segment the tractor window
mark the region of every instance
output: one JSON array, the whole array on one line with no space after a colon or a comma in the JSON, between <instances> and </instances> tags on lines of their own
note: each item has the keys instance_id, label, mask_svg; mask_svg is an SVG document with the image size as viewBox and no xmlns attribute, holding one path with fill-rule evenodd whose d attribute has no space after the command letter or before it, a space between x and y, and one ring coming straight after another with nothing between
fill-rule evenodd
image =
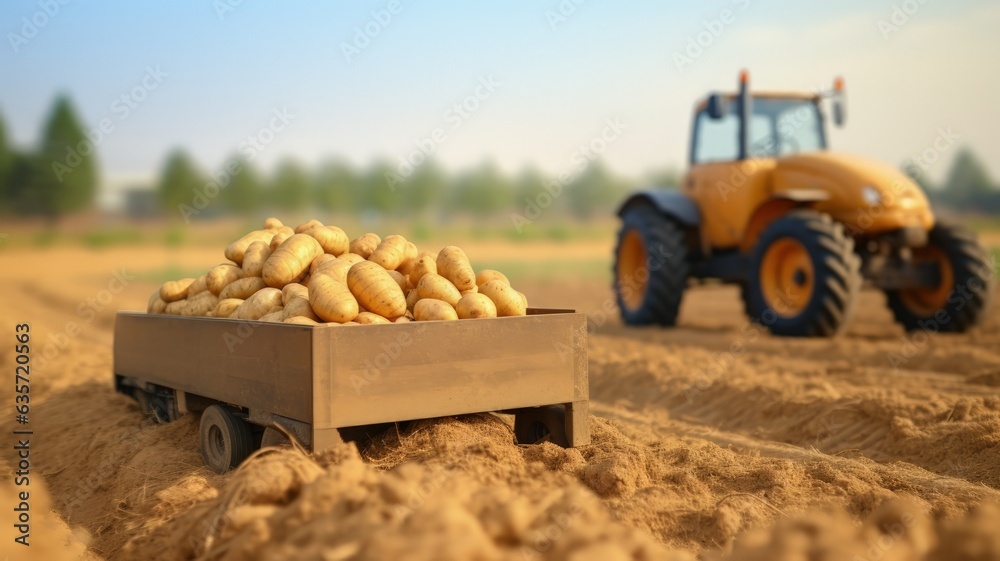
<instances>
[{"instance_id":1,"label":"tractor window","mask_svg":"<svg viewBox=\"0 0 1000 561\"><path fill-rule=\"evenodd\" d=\"M729 162L739 159L739 118L733 111L720 120L712 120L705 110L698 114L696 125L696 139L694 153L694 163Z\"/></svg>"}]
</instances>

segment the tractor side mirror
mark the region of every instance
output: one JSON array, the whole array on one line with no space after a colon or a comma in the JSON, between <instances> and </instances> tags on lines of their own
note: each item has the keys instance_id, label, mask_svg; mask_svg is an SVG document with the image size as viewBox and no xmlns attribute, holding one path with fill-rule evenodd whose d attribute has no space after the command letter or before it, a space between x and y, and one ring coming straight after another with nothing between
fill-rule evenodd
<instances>
[{"instance_id":1,"label":"tractor side mirror","mask_svg":"<svg viewBox=\"0 0 1000 561\"><path fill-rule=\"evenodd\" d=\"M719 120L724 118L728 111L726 100L721 94L711 94L708 99L707 106L707 115L713 120Z\"/></svg>"}]
</instances>

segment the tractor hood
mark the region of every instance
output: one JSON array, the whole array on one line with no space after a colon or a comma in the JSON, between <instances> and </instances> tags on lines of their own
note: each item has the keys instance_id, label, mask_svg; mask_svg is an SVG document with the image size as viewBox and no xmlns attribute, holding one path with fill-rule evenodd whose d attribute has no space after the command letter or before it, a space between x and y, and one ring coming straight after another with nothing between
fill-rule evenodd
<instances>
[{"instance_id":1,"label":"tractor hood","mask_svg":"<svg viewBox=\"0 0 1000 561\"><path fill-rule=\"evenodd\" d=\"M773 178L775 192L791 189L817 189L825 192L829 197L817 205L819 209L829 213L839 220L869 233L877 233L905 227L918 227L929 229L934 223L926 196L915 182L898 169L874 160L858 156L823 151L798 154L778 159Z\"/></svg>"}]
</instances>

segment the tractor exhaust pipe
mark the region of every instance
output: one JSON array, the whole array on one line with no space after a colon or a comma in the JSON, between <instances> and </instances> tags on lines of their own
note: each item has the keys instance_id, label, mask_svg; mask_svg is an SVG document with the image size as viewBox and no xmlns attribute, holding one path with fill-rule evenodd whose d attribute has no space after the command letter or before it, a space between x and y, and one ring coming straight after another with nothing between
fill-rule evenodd
<instances>
[{"instance_id":1,"label":"tractor exhaust pipe","mask_svg":"<svg viewBox=\"0 0 1000 561\"><path fill-rule=\"evenodd\" d=\"M739 160L745 160L751 157L750 150L750 121L753 112L752 105L752 97L749 87L749 74L747 70L743 70L740 74L740 80L738 100L739 114Z\"/></svg>"}]
</instances>

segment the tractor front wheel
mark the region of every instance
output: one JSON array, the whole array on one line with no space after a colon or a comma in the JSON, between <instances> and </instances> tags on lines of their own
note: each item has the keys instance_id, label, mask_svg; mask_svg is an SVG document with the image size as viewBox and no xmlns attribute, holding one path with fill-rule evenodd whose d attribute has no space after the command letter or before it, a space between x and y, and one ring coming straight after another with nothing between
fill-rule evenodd
<instances>
[{"instance_id":1,"label":"tractor front wheel","mask_svg":"<svg viewBox=\"0 0 1000 561\"><path fill-rule=\"evenodd\" d=\"M765 230L756 244L752 257L752 264L744 294L747 312L753 320L768 328L774 335L811 337L837 335L848 321L853 312L862 282L859 257L855 254L853 240L845 234L842 226L827 215L810 210L795 210L776 220Z\"/></svg>"},{"instance_id":2,"label":"tractor front wheel","mask_svg":"<svg viewBox=\"0 0 1000 561\"><path fill-rule=\"evenodd\" d=\"M642 206L628 210L623 217L623 224L619 233L613 272L615 276L614 288L618 307L625 323L629 325L654 325L671 326L675 325L690 268L688 261L688 251L685 232L679 225L652 207Z\"/></svg>"},{"instance_id":3,"label":"tractor front wheel","mask_svg":"<svg viewBox=\"0 0 1000 561\"><path fill-rule=\"evenodd\" d=\"M933 286L886 291L887 301L896 321L909 331L921 329L944 332L964 332L981 322L985 317L992 295L995 276L988 253L978 242L974 234L964 228L939 223L930 232L927 245L913 250L914 265L935 264L939 272L937 285Z\"/></svg>"}]
</instances>

